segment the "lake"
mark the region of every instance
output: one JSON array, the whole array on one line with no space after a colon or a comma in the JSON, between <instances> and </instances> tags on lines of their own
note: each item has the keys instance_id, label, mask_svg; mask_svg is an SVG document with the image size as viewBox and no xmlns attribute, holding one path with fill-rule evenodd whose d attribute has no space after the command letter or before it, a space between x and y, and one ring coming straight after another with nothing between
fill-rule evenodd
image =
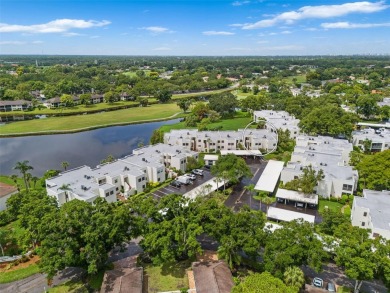
<instances>
[{"instance_id":1,"label":"lake","mask_svg":"<svg viewBox=\"0 0 390 293\"><path fill-rule=\"evenodd\" d=\"M84 165L94 167L109 155L119 158L131 154L133 149L137 148L140 143L148 144L153 131L163 125L179 123L179 119L172 120L122 126L117 126L77 133L39 136L32 136L8 138L0 138L0 174L5 175L19 174L17 170L12 169L18 161L28 160L30 165L35 168L30 172L35 176L42 176L47 170L52 169L63 170L61 162L65 161L69 162L69 169Z\"/></svg>"}]
</instances>

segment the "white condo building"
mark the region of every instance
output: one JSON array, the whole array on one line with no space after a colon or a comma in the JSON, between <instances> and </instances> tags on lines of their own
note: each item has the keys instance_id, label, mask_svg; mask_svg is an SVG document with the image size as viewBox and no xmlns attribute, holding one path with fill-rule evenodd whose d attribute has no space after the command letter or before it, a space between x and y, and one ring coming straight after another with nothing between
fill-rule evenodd
<instances>
[{"instance_id":1,"label":"white condo building","mask_svg":"<svg viewBox=\"0 0 390 293\"><path fill-rule=\"evenodd\" d=\"M285 111L264 110L260 111L254 111L253 116L254 114L254 121L258 122L260 120L265 120L273 125L276 129L289 130L290 132L290 137L294 139L300 134L300 129L298 125L300 120L291 115ZM272 132L272 127L271 130Z\"/></svg>"},{"instance_id":2,"label":"white condo building","mask_svg":"<svg viewBox=\"0 0 390 293\"><path fill-rule=\"evenodd\" d=\"M351 217L352 225L363 228L370 229L371 237L375 238L381 236L390 241L390 191L376 191L365 189L363 191L363 197L355 196L351 212Z\"/></svg>"},{"instance_id":3,"label":"white condo building","mask_svg":"<svg viewBox=\"0 0 390 293\"><path fill-rule=\"evenodd\" d=\"M164 143L166 144L179 146L192 151L201 152L213 152L225 150L239 150L243 148L251 150L257 150L262 149L268 151L276 147L277 142L276 138L276 134L265 129L248 129L244 130L240 129L236 131L200 131L192 129L174 130L164 134Z\"/></svg>"},{"instance_id":4,"label":"white condo building","mask_svg":"<svg viewBox=\"0 0 390 293\"><path fill-rule=\"evenodd\" d=\"M111 163L99 165L93 169L87 166L83 166L70 170L61 173L57 176L46 180L46 187L48 195L54 196L61 205L70 200L75 199L92 202L99 197L105 198L109 202L116 202L118 193L126 197L138 193L143 192L148 182L153 183L165 181L170 174L170 170L175 169L185 172L187 168L187 157L193 157L198 160L198 153L175 146L163 144L157 144L152 146L148 146L133 150L133 154L117 160Z\"/></svg>"},{"instance_id":5,"label":"white condo building","mask_svg":"<svg viewBox=\"0 0 390 293\"><path fill-rule=\"evenodd\" d=\"M336 139L329 137L317 136L319 137L307 136L300 136L296 138L296 145L290 161L281 173L281 180L285 183L297 178L303 174L302 169L310 165L318 172L321 168L325 175L316 188L316 194L326 197L341 197L342 193L349 194L353 194L357 187L358 175L357 171L348 165L349 159L349 154L352 150L352 144L346 140Z\"/></svg>"},{"instance_id":6,"label":"white condo building","mask_svg":"<svg viewBox=\"0 0 390 293\"><path fill-rule=\"evenodd\" d=\"M371 141L370 151L374 152L378 152L390 149L390 129L385 129L377 130L369 128L359 131L354 131L352 134L352 142L354 146L358 146L362 149L363 149L364 141L367 140Z\"/></svg>"}]
</instances>

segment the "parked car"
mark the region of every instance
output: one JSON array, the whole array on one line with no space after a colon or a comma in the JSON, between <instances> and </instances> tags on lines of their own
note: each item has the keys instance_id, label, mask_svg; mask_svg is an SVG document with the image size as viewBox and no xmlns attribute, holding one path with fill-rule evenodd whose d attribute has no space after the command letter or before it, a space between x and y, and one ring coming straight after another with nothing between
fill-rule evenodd
<instances>
[{"instance_id":1,"label":"parked car","mask_svg":"<svg viewBox=\"0 0 390 293\"><path fill-rule=\"evenodd\" d=\"M175 180L174 180L172 181L171 181L170 185L175 187L180 188L181 187L181 183L179 181Z\"/></svg>"},{"instance_id":2,"label":"parked car","mask_svg":"<svg viewBox=\"0 0 390 293\"><path fill-rule=\"evenodd\" d=\"M190 174L188 173L183 175L186 176L191 180L196 180L196 176L194 174Z\"/></svg>"},{"instance_id":3,"label":"parked car","mask_svg":"<svg viewBox=\"0 0 390 293\"><path fill-rule=\"evenodd\" d=\"M285 199L281 198L277 198L277 202L280 203L284 203L285 201Z\"/></svg>"},{"instance_id":4,"label":"parked car","mask_svg":"<svg viewBox=\"0 0 390 293\"><path fill-rule=\"evenodd\" d=\"M195 169L191 171L193 172L191 173L198 175L203 176L203 170L199 169Z\"/></svg>"},{"instance_id":5,"label":"parked car","mask_svg":"<svg viewBox=\"0 0 390 293\"><path fill-rule=\"evenodd\" d=\"M211 165L205 165L204 168L210 170L211 169Z\"/></svg>"},{"instance_id":6,"label":"parked car","mask_svg":"<svg viewBox=\"0 0 390 293\"><path fill-rule=\"evenodd\" d=\"M184 176L180 176L176 178L176 181L181 182L179 183L183 184L187 185L191 183L191 181L189 177L182 175Z\"/></svg>"},{"instance_id":7,"label":"parked car","mask_svg":"<svg viewBox=\"0 0 390 293\"><path fill-rule=\"evenodd\" d=\"M335 284L331 282L330 281L327 285L327 290L330 292L336 292Z\"/></svg>"},{"instance_id":8,"label":"parked car","mask_svg":"<svg viewBox=\"0 0 390 293\"><path fill-rule=\"evenodd\" d=\"M323 288L323 280L321 278L315 277L312 281L312 285L319 288Z\"/></svg>"}]
</instances>

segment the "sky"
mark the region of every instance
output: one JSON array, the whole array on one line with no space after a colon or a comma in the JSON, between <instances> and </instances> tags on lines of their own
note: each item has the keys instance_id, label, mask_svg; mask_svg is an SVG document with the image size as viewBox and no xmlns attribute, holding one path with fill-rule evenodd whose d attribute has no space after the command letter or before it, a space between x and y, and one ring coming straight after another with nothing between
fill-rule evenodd
<instances>
[{"instance_id":1,"label":"sky","mask_svg":"<svg viewBox=\"0 0 390 293\"><path fill-rule=\"evenodd\" d=\"M319 0L315 1L295 0L235 0L231 1L223 0L178 0L174 1L156 0L133 1L126 0L0 0L0 54L87 55L134 55L223 56L326 55L377 54L390 54L390 1Z\"/></svg>"}]
</instances>

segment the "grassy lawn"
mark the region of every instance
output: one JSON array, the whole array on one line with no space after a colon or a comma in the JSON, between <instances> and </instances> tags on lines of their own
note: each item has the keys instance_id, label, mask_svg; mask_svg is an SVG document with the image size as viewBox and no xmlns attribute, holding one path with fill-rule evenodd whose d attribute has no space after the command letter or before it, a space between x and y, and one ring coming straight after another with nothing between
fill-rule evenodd
<instances>
[{"instance_id":1,"label":"grassy lawn","mask_svg":"<svg viewBox=\"0 0 390 293\"><path fill-rule=\"evenodd\" d=\"M291 76L287 77L284 79L287 83L292 84L293 84L293 79L296 78L296 82L298 83L302 83L306 82L306 75L298 75L294 76Z\"/></svg>"},{"instance_id":2,"label":"grassy lawn","mask_svg":"<svg viewBox=\"0 0 390 293\"><path fill-rule=\"evenodd\" d=\"M188 280L187 276L186 271L191 265L191 261L184 261L176 263L169 264L165 264L161 266L154 266L151 264L147 264L143 265L145 272L145 277L147 277L148 283L148 292L159 292L179 290L183 288L188 288Z\"/></svg>"},{"instance_id":3,"label":"grassy lawn","mask_svg":"<svg viewBox=\"0 0 390 293\"><path fill-rule=\"evenodd\" d=\"M352 289L342 286L339 286L337 289L337 293L348 293L352 292Z\"/></svg>"},{"instance_id":4,"label":"grassy lawn","mask_svg":"<svg viewBox=\"0 0 390 293\"><path fill-rule=\"evenodd\" d=\"M0 283L7 283L26 278L34 274L39 273L39 268L37 264L33 264L27 267L7 272L1 272L0 277Z\"/></svg>"},{"instance_id":5,"label":"grassy lawn","mask_svg":"<svg viewBox=\"0 0 390 293\"><path fill-rule=\"evenodd\" d=\"M234 118L228 119L223 119L219 121L214 123L210 123L207 127L209 128L207 129L213 129L221 127L220 131L221 130L232 130L243 129L248 123L252 121L252 117L246 116L249 114L245 112L238 112ZM189 127L185 125L185 122L180 122L175 124L169 125L165 125L160 128L163 132L169 132L170 130L187 129L197 129L197 127Z\"/></svg>"},{"instance_id":6,"label":"grassy lawn","mask_svg":"<svg viewBox=\"0 0 390 293\"><path fill-rule=\"evenodd\" d=\"M4 183L9 185L16 186L15 182L8 176L4 175L0 175L0 182ZM18 177L17 180L17 184L21 185L20 186L24 187L24 180L20 177ZM16 174L20 171L16 170L15 169L15 174Z\"/></svg>"},{"instance_id":7,"label":"grassy lawn","mask_svg":"<svg viewBox=\"0 0 390 293\"><path fill-rule=\"evenodd\" d=\"M323 199L320 199L319 202L319 212L322 213L327 205L328 209L332 209L331 210L340 212L343 205L340 203L327 200Z\"/></svg>"},{"instance_id":8,"label":"grassy lawn","mask_svg":"<svg viewBox=\"0 0 390 293\"><path fill-rule=\"evenodd\" d=\"M102 285L103 280L105 271L104 270L100 270L96 275L92 275L88 277L88 282L91 288L92 288L97 291L99 291Z\"/></svg>"},{"instance_id":9,"label":"grassy lawn","mask_svg":"<svg viewBox=\"0 0 390 293\"><path fill-rule=\"evenodd\" d=\"M68 293L66 292L88 293L88 291L87 289L81 281L76 282L70 281L67 282L63 284L49 289L48 292L51 293Z\"/></svg>"},{"instance_id":10,"label":"grassy lawn","mask_svg":"<svg viewBox=\"0 0 390 293\"><path fill-rule=\"evenodd\" d=\"M27 121L20 121L0 126L0 135L18 134L40 132L73 131L77 130L120 124L133 123L150 120L167 118L181 111L176 104L158 104L147 107L141 107L125 109L112 112L106 112L94 114L73 116L57 117L52 117L45 119L38 119Z\"/></svg>"}]
</instances>

